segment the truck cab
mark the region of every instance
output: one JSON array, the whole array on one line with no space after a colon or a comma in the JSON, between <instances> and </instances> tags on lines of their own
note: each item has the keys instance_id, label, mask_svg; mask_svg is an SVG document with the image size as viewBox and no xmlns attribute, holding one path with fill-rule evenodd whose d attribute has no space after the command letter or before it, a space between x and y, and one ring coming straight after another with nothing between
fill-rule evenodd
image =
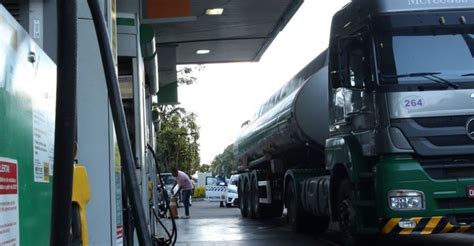
<instances>
[{"instance_id":1,"label":"truck cab","mask_svg":"<svg viewBox=\"0 0 474 246\"><path fill-rule=\"evenodd\" d=\"M470 230L474 217L474 0L437 1L433 0L379 0L375 1L355 0L333 16L329 52L329 137L326 142L326 168L331 174L331 215L349 235L354 232L378 232L382 234L426 234L446 232L464 232Z\"/></svg>"}]
</instances>

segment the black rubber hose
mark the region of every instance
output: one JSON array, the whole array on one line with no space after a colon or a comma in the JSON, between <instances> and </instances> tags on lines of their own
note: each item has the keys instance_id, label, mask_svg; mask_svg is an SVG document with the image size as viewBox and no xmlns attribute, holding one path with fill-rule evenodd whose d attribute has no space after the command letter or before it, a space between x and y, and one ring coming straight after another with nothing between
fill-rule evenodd
<instances>
[{"instance_id":1,"label":"black rubber hose","mask_svg":"<svg viewBox=\"0 0 474 246\"><path fill-rule=\"evenodd\" d=\"M57 2L58 40L57 77L55 135L54 158L54 176L53 183L50 245L57 246L68 245L69 241L71 221L72 195L73 177L74 153L74 145L76 121L76 95L77 73L77 5L76 1L66 0L60 0Z\"/></svg>"},{"instance_id":2,"label":"black rubber hose","mask_svg":"<svg viewBox=\"0 0 474 246\"><path fill-rule=\"evenodd\" d=\"M135 172L135 161L132 152L123 105L123 103L119 88L119 84L116 72L109 38L104 18L97 0L87 0L91 12L98 40L106 81L110 104L114 121L116 134L123 167L127 190L131 204L134 222L137 232L138 240L141 246L152 246L151 238L146 221L145 213Z\"/></svg>"},{"instance_id":3,"label":"black rubber hose","mask_svg":"<svg viewBox=\"0 0 474 246\"><path fill-rule=\"evenodd\" d=\"M161 177L161 173L157 159L156 153L155 152L153 148L150 144L147 144L147 147L150 151L154 159L155 164L155 168L159 177L159 181L162 187L164 188L164 185Z\"/></svg>"},{"instance_id":4,"label":"black rubber hose","mask_svg":"<svg viewBox=\"0 0 474 246\"><path fill-rule=\"evenodd\" d=\"M155 208L152 208L152 211L154 216L156 220L157 221L158 221L161 226L165 231L165 232L167 235L169 239L165 241L168 245L171 240L171 236L172 238L171 234L167 228L162 222L156 213Z\"/></svg>"},{"instance_id":5,"label":"black rubber hose","mask_svg":"<svg viewBox=\"0 0 474 246\"><path fill-rule=\"evenodd\" d=\"M160 212L160 215L165 216L168 210L169 204L167 195L163 181L161 175L161 171L158 162L157 156L153 148L150 144L146 144L148 149L151 153L154 160L156 172L157 172L159 181L163 191L163 195L165 200L165 204L166 206L164 210L164 214Z\"/></svg>"},{"instance_id":6,"label":"black rubber hose","mask_svg":"<svg viewBox=\"0 0 474 246\"><path fill-rule=\"evenodd\" d=\"M177 240L177 228L176 224L175 219L172 215L171 217L172 223L172 231L171 236L168 231L161 222L156 215L156 211L154 209L153 212L159 223L163 226L167 233L169 237L169 239L165 242L170 245L175 245L175 244ZM153 148L150 144L147 144L147 147L150 151L154 159L155 163L155 167L157 171L159 177L160 183L164 193L166 193L166 189L165 191L164 186L161 176L161 172L159 166L157 157L155 152ZM165 211L168 211L171 215L171 209L169 205L169 201L166 197L165 200L166 206Z\"/></svg>"}]
</instances>

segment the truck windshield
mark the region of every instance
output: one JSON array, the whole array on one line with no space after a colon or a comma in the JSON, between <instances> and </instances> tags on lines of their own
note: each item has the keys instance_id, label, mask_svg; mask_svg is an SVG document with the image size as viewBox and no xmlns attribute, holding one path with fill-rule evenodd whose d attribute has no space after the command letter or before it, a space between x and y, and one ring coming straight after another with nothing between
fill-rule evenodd
<instances>
[{"instance_id":1,"label":"truck windshield","mask_svg":"<svg viewBox=\"0 0 474 246\"><path fill-rule=\"evenodd\" d=\"M405 85L424 84L432 84L436 82L428 76L405 76L408 75L435 72L436 76L453 84L461 84L467 82L474 82L474 76L468 76L474 72L474 32L459 34L454 33L443 35L420 35L416 34L412 35L380 35L377 45L379 55L380 79L382 85L393 84Z\"/></svg>"}]
</instances>

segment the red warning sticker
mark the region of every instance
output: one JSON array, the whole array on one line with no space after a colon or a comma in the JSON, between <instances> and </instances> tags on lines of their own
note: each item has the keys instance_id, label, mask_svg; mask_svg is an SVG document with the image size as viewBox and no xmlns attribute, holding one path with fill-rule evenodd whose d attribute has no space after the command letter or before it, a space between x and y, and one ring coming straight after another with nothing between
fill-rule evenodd
<instances>
[{"instance_id":1,"label":"red warning sticker","mask_svg":"<svg viewBox=\"0 0 474 246\"><path fill-rule=\"evenodd\" d=\"M18 178L17 161L0 157L0 245L19 245L19 225L18 190Z\"/></svg>"},{"instance_id":2,"label":"red warning sticker","mask_svg":"<svg viewBox=\"0 0 474 246\"><path fill-rule=\"evenodd\" d=\"M0 195L11 194L17 194L17 167L16 163L12 163L5 161L1 161L0 159Z\"/></svg>"}]
</instances>

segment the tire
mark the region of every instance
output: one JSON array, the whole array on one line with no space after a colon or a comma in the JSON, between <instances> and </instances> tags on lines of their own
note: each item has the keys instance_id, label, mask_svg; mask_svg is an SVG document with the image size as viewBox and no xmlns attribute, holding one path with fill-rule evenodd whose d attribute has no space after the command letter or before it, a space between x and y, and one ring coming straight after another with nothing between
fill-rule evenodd
<instances>
[{"instance_id":1,"label":"tire","mask_svg":"<svg viewBox=\"0 0 474 246\"><path fill-rule=\"evenodd\" d=\"M352 185L349 179L343 179L339 185L338 193L337 206L337 215L340 231L340 235L341 245L348 246L357 245L361 245L360 237L356 233L356 224L355 211L353 203L352 190Z\"/></svg>"},{"instance_id":2,"label":"tire","mask_svg":"<svg viewBox=\"0 0 474 246\"><path fill-rule=\"evenodd\" d=\"M302 213L297 194L297 190L295 185L293 181L290 181L287 185L285 198L286 196L287 215L288 223L289 223L292 230L292 231L296 232L300 232L301 231L303 227L303 223L302 222L303 218Z\"/></svg>"},{"instance_id":3,"label":"tire","mask_svg":"<svg viewBox=\"0 0 474 246\"><path fill-rule=\"evenodd\" d=\"M245 184L245 189L244 191L246 200L247 216L250 218L255 218L255 214L253 208L253 203L251 195L251 182L250 178L247 178Z\"/></svg>"},{"instance_id":4,"label":"tire","mask_svg":"<svg viewBox=\"0 0 474 246\"><path fill-rule=\"evenodd\" d=\"M226 207L229 208L233 207L232 206L232 203L226 203Z\"/></svg>"},{"instance_id":5,"label":"tire","mask_svg":"<svg viewBox=\"0 0 474 246\"><path fill-rule=\"evenodd\" d=\"M311 233L314 235L319 235L326 231L329 225L330 220L328 216L316 216L309 213L305 212L298 195L295 183L292 181L288 183L286 191L287 205L287 211L288 221L291 227L294 232L300 232L302 231Z\"/></svg>"},{"instance_id":6,"label":"tire","mask_svg":"<svg viewBox=\"0 0 474 246\"><path fill-rule=\"evenodd\" d=\"M247 205L245 188L246 184L245 183L245 178L241 178L239 182L238 194L239 198L239 207L241 212L241 216L245 218L248 217L247 210Z\"/></svg>"},{"instance_id":7,"label":"tire","mask_svg":"<svg viewBox=\"0 0 474 246\"><path fill-rule=\"evenodd\" d=\"M251 198L251 202L253 207L252 207L254 218L259 219L263 219L261 218L267 217L264 211L268 211L264 209L265 206L259 202L258 182L258 177L256 173L251 176L253 176L251 180L251 192L250 190Z\"/></svg>"}]
</instances>

